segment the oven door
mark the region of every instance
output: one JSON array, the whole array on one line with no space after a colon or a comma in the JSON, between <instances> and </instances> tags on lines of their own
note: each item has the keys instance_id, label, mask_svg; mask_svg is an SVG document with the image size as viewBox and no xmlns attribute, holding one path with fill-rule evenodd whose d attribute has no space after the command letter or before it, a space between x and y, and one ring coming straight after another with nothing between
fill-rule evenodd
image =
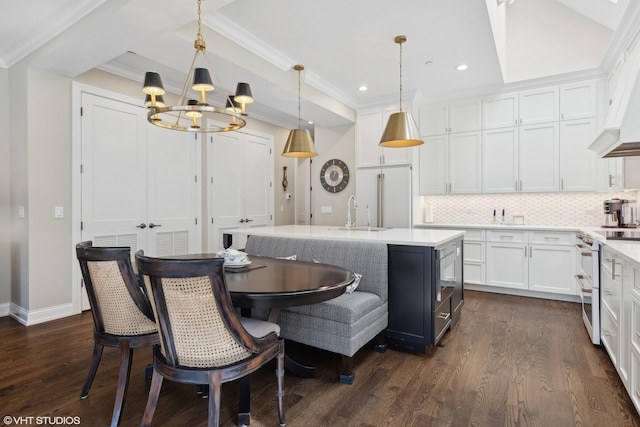
<instances>
[{"instance_id":1,"label":"oven door","mask_svg":"<svg viewBox=\"0 0 640 427\"><path fill-rule=\"evenodd\" d=\"M594 345L600 345L600 326L599 303L599 290L597 287L593 287L587 277L582 274L577 274L576 277L578 289L580 291L581 305L581 312L584 323L591 340Z\"/></svg>"}]
</instances>

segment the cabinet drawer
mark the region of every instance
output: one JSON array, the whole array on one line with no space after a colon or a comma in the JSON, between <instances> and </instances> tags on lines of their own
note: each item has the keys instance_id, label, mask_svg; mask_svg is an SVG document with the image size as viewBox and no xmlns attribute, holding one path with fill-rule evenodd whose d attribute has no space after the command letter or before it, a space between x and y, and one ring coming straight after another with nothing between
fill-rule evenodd
<instances>
[{"instance_id":1,"label":"cabinet drawer","mask_svg":"<svg viewBox=\"0 0 640 427\"><path fill-rule=\"evenodd\" d=\"M521 243L526 242L526 231L508 230L488 230L487 235L487 241L498 242L504 242Z\"/></svg>"},{"instance_id":2,"label":"cabinet drawer","mask_svg":"<svg viewBox=\"0 0 640 427\"><path fill-rule=\"evenodd\" d=\"M464 279L464 283L472 284L485 285L485 263L465 262L463 266L464 273L463 275Z\"/></svg>"},{"instance_id":3,"label":"cabinet drawer","mask_svg":"<svg viewBox=\"0 0 640 427\"><path fill-rule=\"evenodd\" d=\"M618 321L620 313L620 305L621 285L616 281L612 280L609 275L603 275L601 285L601 297L604 307L611 311L611 314L614 320ZM602 312L608 311L603 308Z\"/></svg>"},{"instance_id":4,"label":"cabinet drawer","mask_svg":"<svg viewBox=\"0 0 640 427\"><path fill-rule=\"evenodd\" d=\"M436 344L449 327L452 321L451 316L451 299L450 295L442 301L436 308L433 313L434 321L434 338L435 336L434 344Z\"/></svg>"},{"instance_id":5,"label":"cabinet drawer","mask_svg":"<svg viewBox=\"0 0 640 427\"><path fill-rule=\"evenodd\" d=\"M464 261L479 262L485 262L485 243L483 242L464 241Z\"/></svg>"},{"instance_id":6,"label":"cabinet drawer","mask_svg":"<svg viewBox=\"0 0 640 427\"><path fill-rule=\"evenodd\" d=\"M534 244L548 244L571 245L575 245L575 233L571 232L540 231L534 231L529 233L529 243Z\"/></svg>"},{"instance_id":7,"label":"cabinet drawer","mask_svg":"<svg viewBox=\"0 0 640 427\"><path fill-rule=\"evenodd\" d=\"M610 356L610 358L614 366L618 367L618 362L619 328L617 323L612 316L609 310L603 308L602 315L601 340Z\"/></svg>"},{"instance_id":8,"label":"cabinet drawer","mask_svg":"<svg viewBox=\"0 0 640 427\"><path fill-rule=\"evenodd\" d=\"M464 237L463 237L465 241L484 241L485 239L485 230L483 229L467 229L466 228Z\"/></svg>"}]
</instances>

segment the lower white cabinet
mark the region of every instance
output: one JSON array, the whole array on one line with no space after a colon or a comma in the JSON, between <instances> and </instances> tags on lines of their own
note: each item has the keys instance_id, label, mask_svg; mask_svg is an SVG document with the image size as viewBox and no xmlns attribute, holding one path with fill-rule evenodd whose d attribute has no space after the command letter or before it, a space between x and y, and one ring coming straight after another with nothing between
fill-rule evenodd
<instances>
[{"instance_id":1,"label":"lower white cabinet","mask_svg":"<svg viewBox=\"0 0 640 427\"><path fill-rule=\"evenodd\" d=\"M470 284L481 285L485 284L485 236L485 230L481 229L469 229L465 231L464 242L464 255L463 272L464 282Z\"/></svg>"},{"instance_id":2,"label":"lower white cabinet","mask_svg":"<svg viewBox=\"0 0 640 427\"><path fill-rule=\"evenodd\" d=\"M575 234L571 232L565 232L489 230L487 234L487 273L486 284L492 286L571 295L576 295L574 276L576 272L576 259L574 246Z\"/></svg>"}]
</instances>

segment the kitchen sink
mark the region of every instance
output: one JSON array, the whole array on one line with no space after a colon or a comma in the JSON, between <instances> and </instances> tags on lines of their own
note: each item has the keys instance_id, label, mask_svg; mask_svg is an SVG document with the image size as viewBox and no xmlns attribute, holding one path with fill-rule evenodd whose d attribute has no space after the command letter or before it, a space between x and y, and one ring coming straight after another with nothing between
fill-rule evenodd
<instances>
[{"instance_id":1,"label":"kitchen sink","mask_svg":"<svg viewBox=\"0 0 640 427\"><path fill-rule=\"evenodd\" d=\"M382 231L386 230L386 228L380 227L357 226L355 227L340 227L339 230L361 231Z\"/></svg>"}]
</instances>

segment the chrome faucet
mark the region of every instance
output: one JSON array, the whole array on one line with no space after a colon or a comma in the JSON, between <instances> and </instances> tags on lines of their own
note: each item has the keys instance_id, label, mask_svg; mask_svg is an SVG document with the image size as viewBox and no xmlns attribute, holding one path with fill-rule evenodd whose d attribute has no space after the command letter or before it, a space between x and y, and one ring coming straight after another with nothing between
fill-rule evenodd
<instances>
[{"instance_id":1,"label":"chrome faucet","mask_svg":"<svg viewBox=\"0 0 640 427\"><path fill-rule=\"evenodd\" d=\"M346 227L348 228L356 225L356 219L352 223L351 216L351 202L353 199L354 212L354 216L357 216L357 201L355 195L351 194L348 198L347 203L347 212Z\"/></svg>"}]
</instances>

